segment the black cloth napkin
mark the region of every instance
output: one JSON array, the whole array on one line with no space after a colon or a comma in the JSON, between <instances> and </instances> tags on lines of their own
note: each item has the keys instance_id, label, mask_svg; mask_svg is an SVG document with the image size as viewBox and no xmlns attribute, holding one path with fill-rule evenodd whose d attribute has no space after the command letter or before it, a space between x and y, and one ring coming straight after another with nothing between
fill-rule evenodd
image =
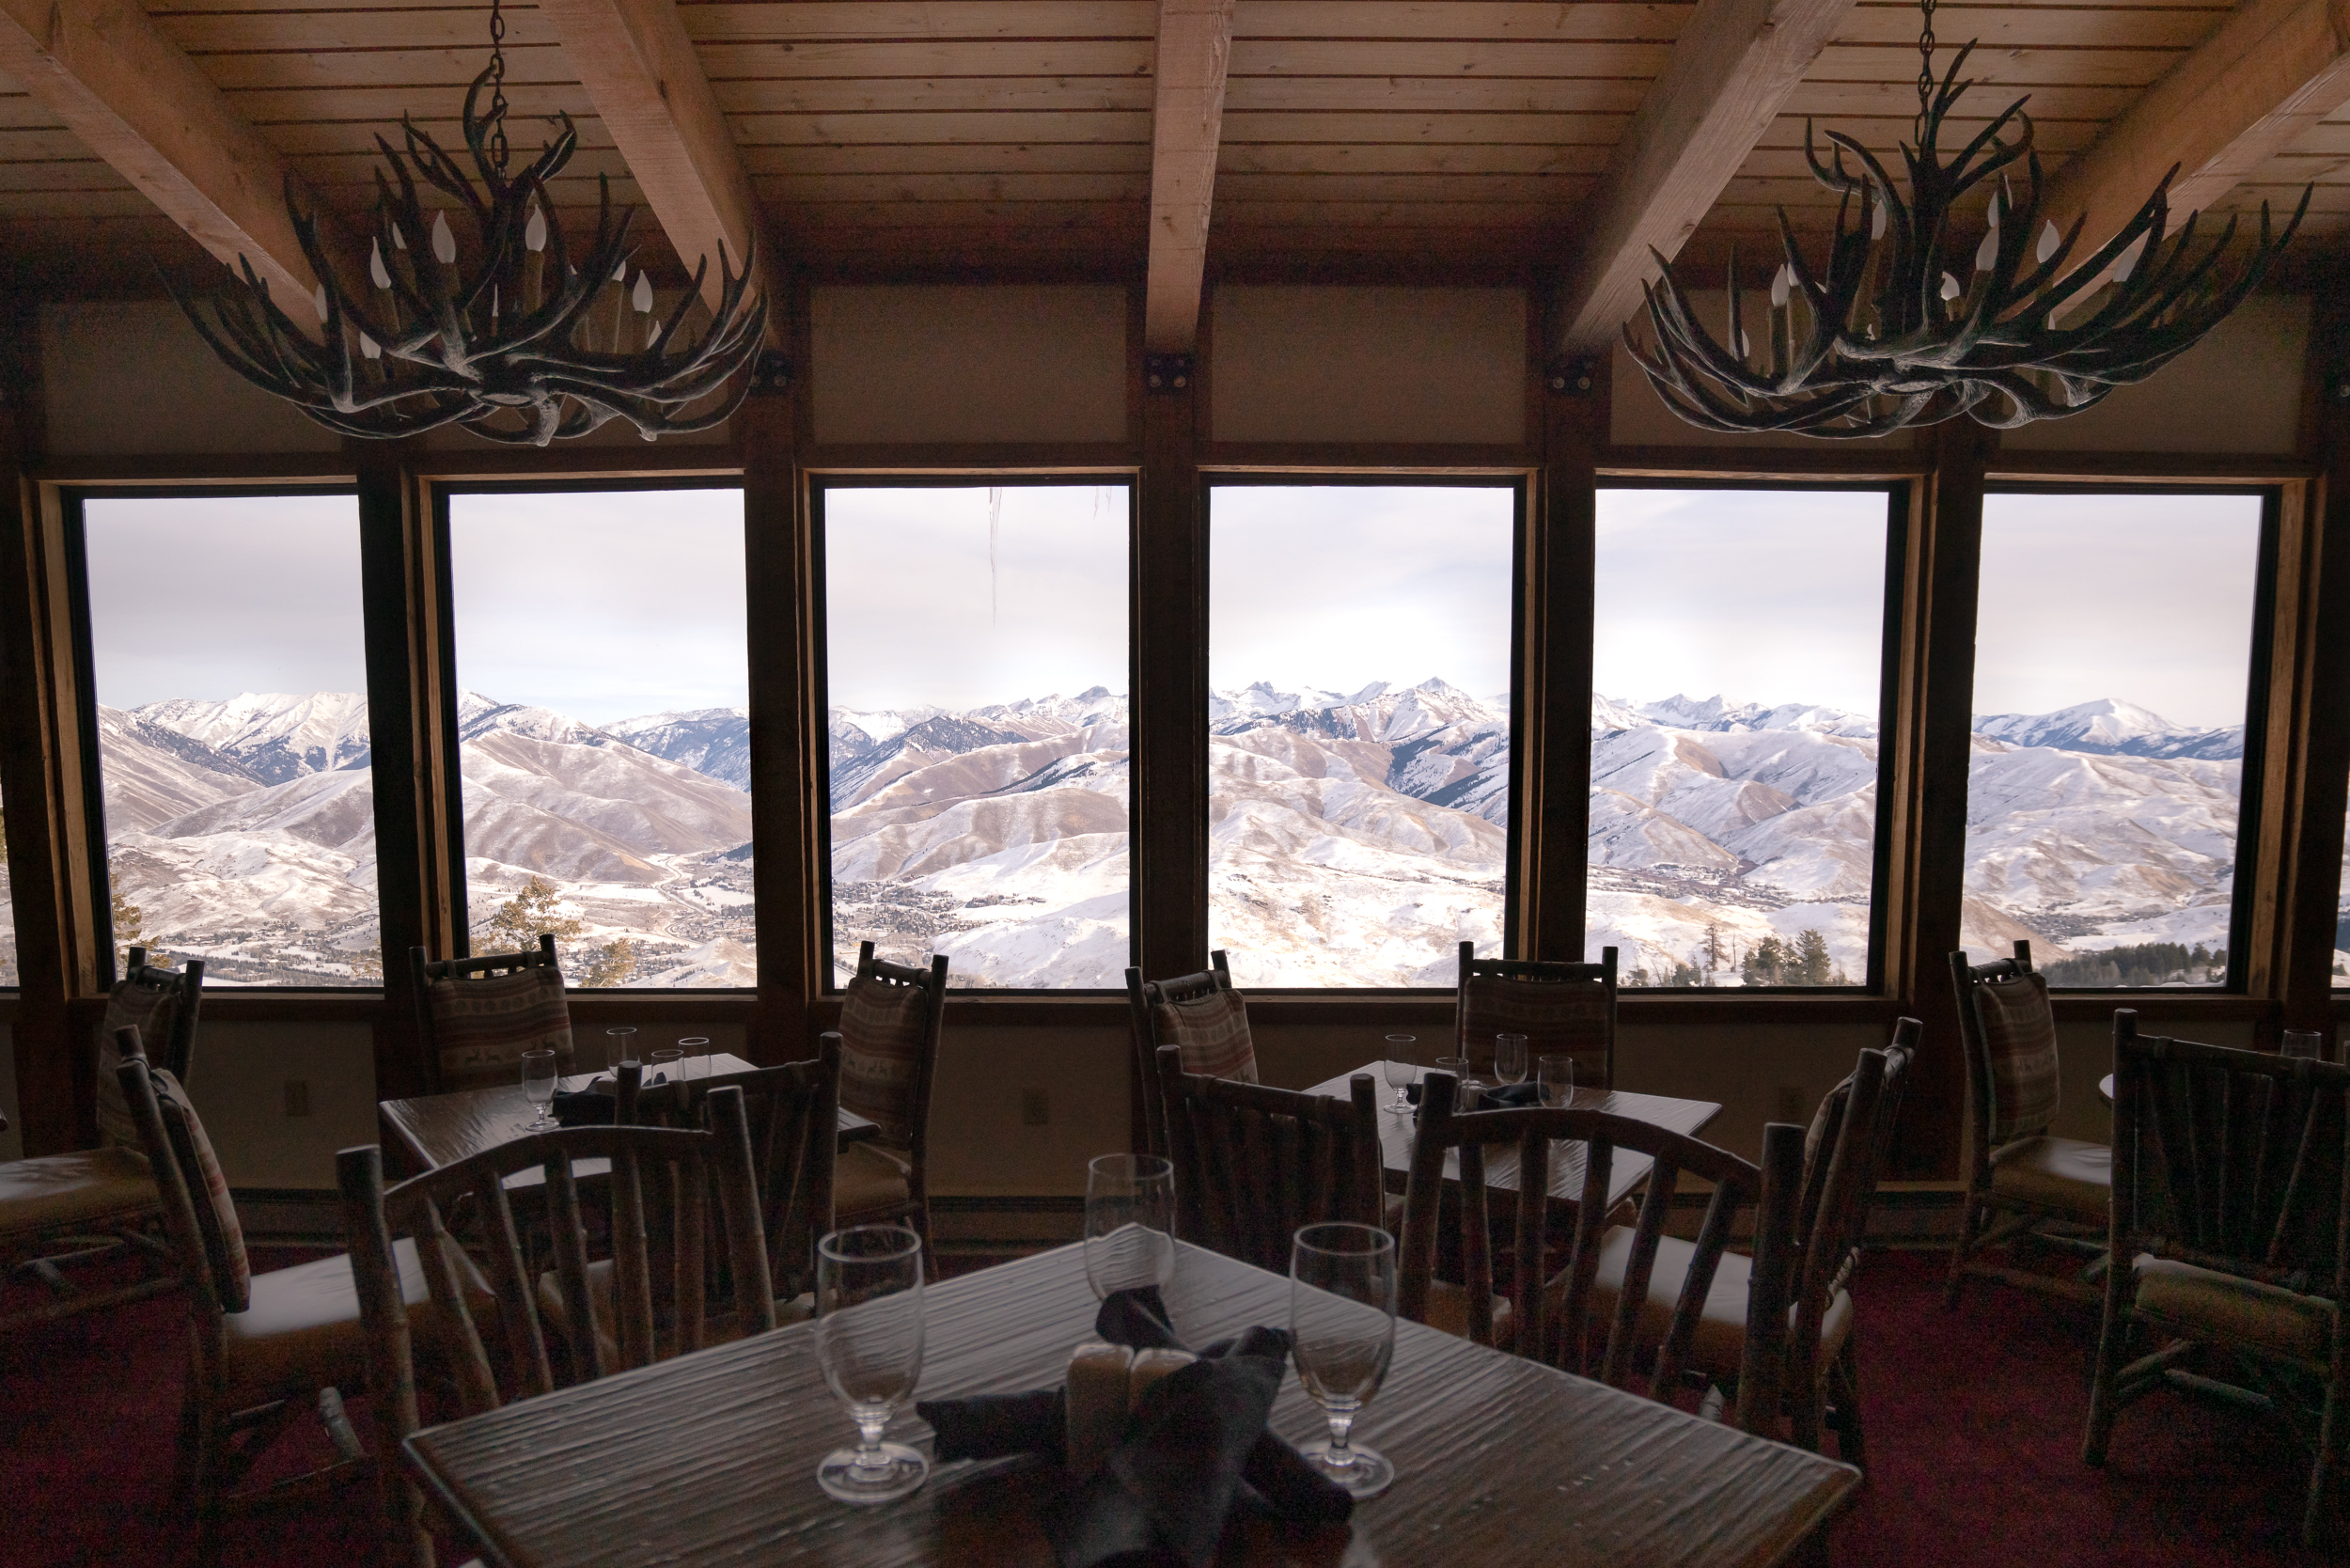
<instances>
[{"instance_id":1,"label":"black cloth napkin","mask_svg":"<svg viewBox=\"0 0 2350 1568\"><path fill-rule=\"evenodd\" d=\"M1519 1108L1538 1106L1541 1103L1539 1083L1524 1082L1518 1084L1487 1088L1482 1090L1480 1100L1480 1108Z\"/></svg>"},{"instance_id":2,"label":"black cloth napkin","mask_svg":"<svg viewBox=\"0 0 2350 1568\"><path fill-rule=\"evenodd\" d=\"M1213 1559L1233 1502L1244 1499L1288 1523L1314 1526L1344 1522L1351 1514L1354 1499L1264 1426L1285 1373L1291 1337L1283 1330L1257 1326L1198 1352L1200 1359L1152 1385L1130 1419L1124 1438L1099 1472L1065 1494L1048 1510L1044 1527L1063 1568L1103 1568L1118 1562L1173 1561L1202 1568ZM934 1429L938 1460L979 1459L1034 1452L1065 1462L1066 1413L1064 1389L917 1403L917 1411ZM1135 1349L1183 1348L1155 1287L1112 1294L1096 1315L1097 1336Z\"/></svg>"},{"instance_id":3,"label":"black cloth napkin","mask_svg":"<svg viewBox=\"0 0 2350 1568\"><path fill-rule=\"evenodd\" d=\"M561 1126L610 1125L614 1122L617 1111L617 1099L612 1093L590 1090L576 1091L556 1091L552 1102L552 1111Z\"/></svg>"}]
</instances>

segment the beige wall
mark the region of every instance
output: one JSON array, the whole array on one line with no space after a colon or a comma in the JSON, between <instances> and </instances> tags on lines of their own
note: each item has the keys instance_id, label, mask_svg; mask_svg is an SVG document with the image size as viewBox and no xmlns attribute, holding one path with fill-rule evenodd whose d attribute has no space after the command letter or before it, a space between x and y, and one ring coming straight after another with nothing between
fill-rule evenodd
<instances>
[{"instance_id":1,"label":"beige wall","mask_svg":"<svg viewBox=\"0 0 2350 1568\"><path fill-rule=\"evenodd\" d=\"M40 315L43 386L49 452L65 457L118 453L280 453L338 450L340 438L229 371L196 334L176 304L168 301L110 301L43 306Z\"/></svg>"},{"instance_id":2,"label":"beige wall","mask_svg":"<svg viewBox=\"0 0 2350 1568\"><path fill-rule=\"evenodd\" d=\"M1526 435L1527 299L1522 290L1503 289L1219 287L1213 292L1209 379L1213 439L1230 442L1522 443Z\"/></svg>"}]
</instances>

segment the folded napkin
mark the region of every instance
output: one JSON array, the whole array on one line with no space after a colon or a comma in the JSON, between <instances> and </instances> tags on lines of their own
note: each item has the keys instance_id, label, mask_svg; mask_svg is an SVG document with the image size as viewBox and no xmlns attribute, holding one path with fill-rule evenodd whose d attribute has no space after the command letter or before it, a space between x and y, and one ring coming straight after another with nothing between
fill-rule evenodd
<instances>
[{"instance_id":1,"label":"folded napkin","mask_svg":"<svg viewBox=\"0 0 2350 1568\"><path fill-rule=\"evenodd\" d=\"M1523 1082L1514 1085L1489 1087L1482 1090L1480 1100L1480 1108L1520 1108L1539 1106L1541 1103L1539 1083Z\"/></svg>"},{"instance_id":2,"label":"folded napkin","mask_svg":"<svg viewBox=\"0 0 2350 1568\"><path fill-rule=\"evenodd\" d=\"M1063 1568L1093 1568L1121 1560L1178 1560L1193 1568L1205 1568L1214 1557L1233 1502L1245 1499L1283 1521L1304 1525L1338 1524L1351 1516L1353 1498L1264 1426L1286 1371L1291 1337L1279 1329L1257 1327L1202 1349L1198 1360L1151 1385L1128 1418L1124 1437L1097 1474L1065 1492L1047 1511L1045 1529ZM1064 1462L1067 1420L1064 1388L916 1403L918 1412L934 1429L938 1460L981 1459L1035 1451ZM1096 1316L1097 1336L1139 1350L1183 1348L1155 1288L1113 1293Z\"/></svg>"},{"instance_id":3,"label":"folded napkin","mask_svg":"<svg viewBox=\"0 0 2350 1568\"><path fill-rule=\"evenodd\" d=\"M556 1091L552 1102L552 1111L559 1124L566 1127L592 1125L609 1125L614 1122L617 1110L617 1098L610 1092L589 1089L577 1091Z\"/></svg>"}]
</instances>

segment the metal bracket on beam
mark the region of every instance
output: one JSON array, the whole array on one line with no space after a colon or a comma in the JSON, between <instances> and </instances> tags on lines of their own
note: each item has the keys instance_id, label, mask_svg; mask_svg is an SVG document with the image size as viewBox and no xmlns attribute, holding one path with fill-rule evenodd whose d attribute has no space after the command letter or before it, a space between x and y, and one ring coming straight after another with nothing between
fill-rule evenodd
<instances>
[{"instance_id":1,"label":"metal bracket on beam","mask_svg":"<svg viewBox=\"0 0 2350 1568\"><path fill-rule=\"evenodd\" d=\"M792 366L788 356L778 350L760 350L753 361L750 374L749 396L775 396L788 393L792 384Z\"/></svg>"},{"instance_id":2,"label":"metal bracket on beam","mask_svg":"<svg viewBox=\"0 0 2350 1568\"><path fill-rule=\"evenodd\" d=\"M1556 396L1587 397L1592 395L1597 388L1601 367L1598 360L1590 357L1555 360L1546 372L1545 383L1548 390Z\"/></svg>"},{"instance_id":3,"label":"metal bracket on beam","mask_svg":"<svg viewBox=\"0 0 2350 1568\"><path fill-rule=\"evenodd\" d=\"M1192 387L1196 375L1196 358L1190 353L1147 353L1144 357L1144 382L1147 392L1168 393L1187 391Z\"/></svg>"}]
</instances>

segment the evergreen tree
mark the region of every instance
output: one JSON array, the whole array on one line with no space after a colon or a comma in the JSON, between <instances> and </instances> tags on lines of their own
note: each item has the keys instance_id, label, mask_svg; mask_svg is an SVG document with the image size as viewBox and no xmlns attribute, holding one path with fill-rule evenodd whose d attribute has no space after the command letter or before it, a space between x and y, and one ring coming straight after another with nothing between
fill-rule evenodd
<instances>
[{"instance_id":1,"label":"evergreen tree","mask_svg":"<svg viewBox=\"0 0 2350 1568\"><path fill-rule=\"evenodd\" d=\"M578 937L586 931L585 923L576 917L560 915L560 897L550 884L533 874L518 893L496 910L482 929L482 949L488 951L516 951L537 948L540 933L553 934L558 943Z\"/></svg>"},{"instance_id":2,"label":"evergreen tree","mask_svg":"<svg viewBox=\"0 0 2350 1568\"><path fill-rule=\"evenodd\" d=\"M1776 934L1766 936L1747 951L1741 967L1742 978L1747 986L1774 986L1790 983L1789 972L1794 954Z\"/></svg>"},{"instance_id":3,"label":"evergreen tree","mask_svg":"<svg viewBox=\"0 0 2350 1568\"><path fill-rule=\"evenodd\" d=\"M613 987L624 984L631 977L641 956L635 944L627 936L619 936L608 944L591 950L583 978L579 983L584 987Z\"/></svg>"},{"instance_id":4,"label":"evergreen tree","mask_svg":"<svg viewBox=\"0 0 2350 1568\"><path fill-rule=\"evenodd\" d=\"M1829 983L1831 962L1823 933L1815 929L1806 929L1798 934L1794 957L1788 982L1809 986L1824 986Z\"/></svg>"}]
</instances>

